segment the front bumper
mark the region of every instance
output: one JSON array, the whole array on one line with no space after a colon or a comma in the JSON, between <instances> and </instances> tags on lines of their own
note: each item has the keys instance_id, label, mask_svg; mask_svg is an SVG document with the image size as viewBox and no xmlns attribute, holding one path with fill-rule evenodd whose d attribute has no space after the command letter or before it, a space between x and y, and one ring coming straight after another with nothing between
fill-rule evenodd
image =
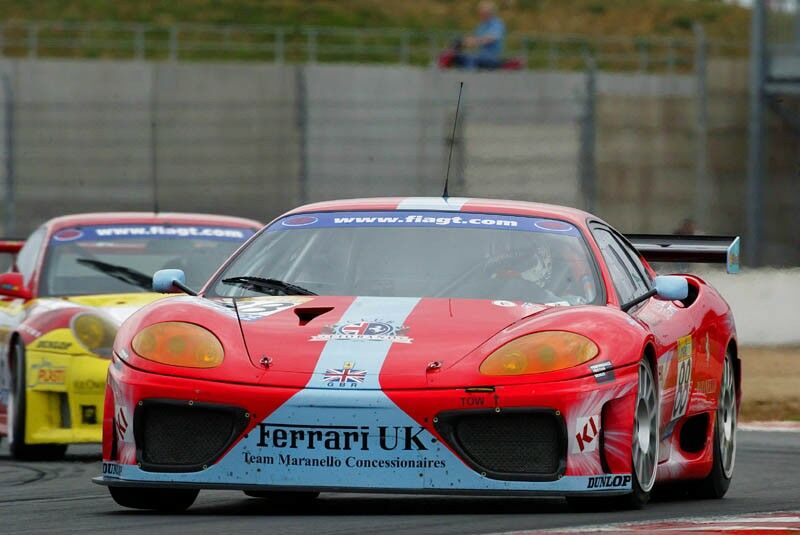
<instances>
[{"instance_id":1,"label":"front bumper","mask_svg":"<svg viewBox=\"0 0 800 535\"><path fill-rule=\"evenodd\" d=\"M593 376L563 382L482 389L400 390L394 391L311 388L295 389L226 384L160 376L133 370L117 360L110 370L104 429L103 475L93 480L102 485L148 487L156 486L252 490L277 489L329 491L465 494L623 494L631 491L630 449L636 382L636 366L622 368L601 381ZM547 413L560 422L557 469L548 474L503 473L484 469L447 430L453 415L503 415ZM141 413L149 404L165 400L191 407L230 407L247 420L233 438L210 461L171 467L151 462ZM512 447L508 454L525 455L506 440L498 440L497 449ZM192 446L186 441L179 450Z\"/></svg>"},{"instance_id":2,"label":"front bumper","mask_svg":"<svg viewBox=\"0 0 800 535\"><path fill-rule=\"evenodd\" d=\"M87 355L68 355L32 350L27 350L26 355L26 401L25 444L41 444L100 443L102 436L102 415L107 372L109 360Z\"/></svg>"}]
</instances>

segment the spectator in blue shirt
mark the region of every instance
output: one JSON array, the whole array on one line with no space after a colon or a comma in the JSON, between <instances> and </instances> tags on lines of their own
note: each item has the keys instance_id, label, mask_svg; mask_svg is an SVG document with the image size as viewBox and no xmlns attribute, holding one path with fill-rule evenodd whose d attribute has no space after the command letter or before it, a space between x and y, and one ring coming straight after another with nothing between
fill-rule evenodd
<instances>
[{"instance_id":1,"label":"spectator in blue shirt","mask_svg":"<svg viewBox=\"0 0 800 535\"><path fill-rule=\"evenodd\" d=\"M471 69L479 68L484 69L495 69L500 67L502 63L502 55L505 36L505 25L497 14L496 6L493 2L484 0L480 2L478 10L481 21L473 34L464 38L463 46L467 48L477 48L477 53L470 54L459 53L454 60L455 65Z\"/></svg>"}]
</instances>

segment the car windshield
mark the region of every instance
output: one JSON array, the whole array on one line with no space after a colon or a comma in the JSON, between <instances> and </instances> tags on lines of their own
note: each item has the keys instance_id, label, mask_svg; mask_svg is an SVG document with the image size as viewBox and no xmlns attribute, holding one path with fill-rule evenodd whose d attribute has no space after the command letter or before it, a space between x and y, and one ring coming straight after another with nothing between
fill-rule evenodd
<instances>
[{"instance_id":1,"label":"car windshield","mask_svg":"<svg viewBox=\"0 0 800 535\"><path fill-rule=\"evenodd\" d=\"M190 225L140 225L81 226L62 229L53 234L48 245L38 292L40 296L64 296L142 292L150 291L151 278L155 271L167 268L182 268L187 274L187 284L192 287L201 287L225 259L253 234L254 230L249 228Z\"/></svg>"},{"instance_id":2,"label":"car windshield","mask_svg":"<svg viewBox=\"0 0 800 535\"><path fill-rule=\"evenodd\" d=\"M598 302L602 293L595 265L579 230L567 222L551 219L470 213L412 212L389 212L315 213L288 216L273 223L232 261L210 288L209 295L235 297L265 294L278 295L306 292L322 295L470 298L574 305ZM295 286L281 288L276 282Z\"/></svg>"}]
</instances>

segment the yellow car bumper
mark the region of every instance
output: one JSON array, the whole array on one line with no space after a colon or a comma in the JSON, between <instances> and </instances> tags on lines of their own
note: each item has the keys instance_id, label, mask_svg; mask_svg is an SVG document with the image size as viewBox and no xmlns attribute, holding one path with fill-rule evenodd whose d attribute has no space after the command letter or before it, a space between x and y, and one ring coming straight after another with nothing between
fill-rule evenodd
<instances>
[{"instance_id":1,"label":"yellow car bumper","mask_svg":"<svg viewBox=\"0 0 800 535\"><path fill-rule=\"evenodd\" d=\"M103 409L106 380L109 361L95 356L81 355L68 355L29 350L26 354L26 399L25 443L30 444L75 443L90 443L101 442Z\"/></svg>"}]
</instances>

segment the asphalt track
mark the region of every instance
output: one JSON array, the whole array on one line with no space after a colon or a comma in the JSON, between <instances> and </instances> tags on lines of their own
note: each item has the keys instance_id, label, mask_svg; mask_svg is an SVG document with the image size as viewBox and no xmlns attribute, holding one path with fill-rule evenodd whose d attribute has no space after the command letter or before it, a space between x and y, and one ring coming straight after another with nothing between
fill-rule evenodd
<instances>
[{"instance_id":1,"label":"asphalt track","mask_svg":"<svg viewBox=\"0 0 800 535\"><path fill-rule=\"evenodd\" d=\"M186 534L257 533L305 533L328 534L406 533L416 535L427 533L467 534L598 525L617 522L742 514L758 512L796 510L800 508L800 433L740 431L735 478L726 499L712 501L656 500L640 511L578 513L570 511L562 499L437 497L394 495L324 494L310 505L295 507L271 505L268 501L245 497L241 492L203 491L194 506L182 516L125 510L115 505L104 488L91 483L90 478L99 473L99 446L72 447L66 461L50 463L22 463L11 460L4 445L0 446L0 533L137 533L141 532Z\"/></svg>"}]
</instances>

